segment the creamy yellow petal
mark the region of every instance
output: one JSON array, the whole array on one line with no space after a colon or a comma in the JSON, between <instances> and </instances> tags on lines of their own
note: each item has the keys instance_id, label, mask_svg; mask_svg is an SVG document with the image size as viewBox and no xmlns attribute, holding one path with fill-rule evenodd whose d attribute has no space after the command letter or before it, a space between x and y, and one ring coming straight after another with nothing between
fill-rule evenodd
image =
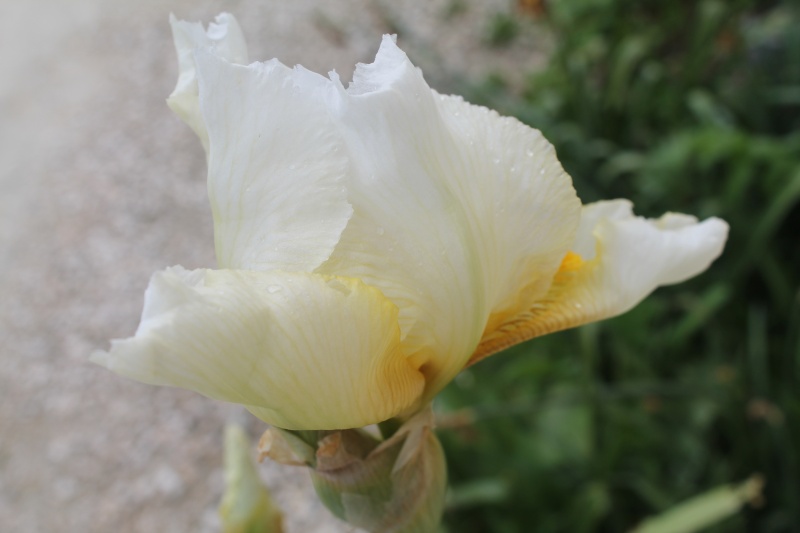
<instances>
[{"instance_id":1,"label":"creamy yellow petal","mask_svg":"<svg viewBox=\"0 0 800 533\"><path fill-rule=\"evenodd\" d=\"M329 260L317 271L360 278L379 289L398 306L404 349L422 369L428 379L428 387L438 388L458 372L478 342L485 317L484 299L478 255L464 209L448 181L454 140L447 134L434 102L434 96L419 72L389 37L385 37L374 64L358 66L354 79L336 113L352 164L347 183L348 198L354 209L354 214Z\"/></svg>"},{"instance_id":2,"label":"creamy yellow petal","mask_svg":"<svg viewBox=\"0 0 800 533\"><path fill-rule=\"evenodd\" d=\"M454 183L462 202L468 209L472 235L477 239L487 303L491 313L486 328L491 329L530 306L545 295L562 259L575 238L581 216L581 205L571 181L558 160L553 146L539 132L510 117L502 117L494 111L467 103L459 96L439 96L438 104L449 131L458 140L463 166L453 173L457 178Z\"/></svg>"},{"instance_id":3,"label":"creamy yellow petal","mask_svg":"<svg viewBox=\"0 0 800 533\"><path fill-rule=\"evenodd\" d=\"M358 277L377 287L398 306L405 350L422 368L428 379L426 395L433 395L461 369L476 346L490 313L516 303L521 283L546 285L572 241L581 208L569 179L558 164L551 147L539 133L517 122L454 98L435 94L391 37L385 37L374 63L358 66L353 83L332 111L338 118L352 164L346 187L355 212L331 257L318 271Z\"/></svg>"},{"instance_id":4,"label":"creamy yellow petal","mask_svg":"<svg viewBox=\"0 0 800 533\"><path fill-rule=\"evenodd\" d=\"M700 223L692 216L670 213L654 221L632 216L630 203L624 200L585 205L575 248L580 254L572 252L566 255L546 296L521 313L485 334L469 363L474 363L491 354L531 338L621 314L632 308L659 286L681 282L704 271L721 252L727 237L728 227L724 221L713 217Z\"/></svg>"},{"instance_id":5,"label":"creamy yellow petal","mask_svg":"<svg viewBox=\"0 0 800 533\"><path fill-rule=\"evenodd\" d=\"M311 271L328 259L352 213L344 180L349 164L336 125L330 117L326 99L339 97L330 80L301 69L289 69L276 60L244 66L231 64L205 51L197 51L196 57L200 90L200 105L209 135L208 164L208 187L213 216L217 257L222 269Z\"/></svg>"},{"instance_id":6,"label":"creamy yellow petal","mask_svg":"<svg viewBox=\"0 0 800 533\"><path fill-rule=\"evenodd\" d=\"M401 350L396 307L374 288L352 279L300 273L196 270L190 271L175 267L154 275L148 288L141 323L134 337L113 341L111 351L94 353L93 360L124 376L152 384L186 388L220 400L243 404L266 422L286 429L335 429L359 427L387 419L412 406L420 396L425 378L409 364Z\"/></svg>"},{"instance_id":7,"label":"creamy yellow petal","mask_svg":"<svg viewBox=\"0 0 800 533\"><path fill-rule=\"evenodd\" d=\"M206 149L208 144L207 131L199 109L198 84L194 53L198 48L206 49L217 56L233 63L244 64L248 62L247 47L239 25L233 16L227 13L222 13L216 17L215 22L210 24L206 32L201 24L178 20L171 14L170 21L172 27L174 43L178 57L179 69L179 77L175 88L167 101L170 108L195 131Z\"/></svg>"}]
</instances>

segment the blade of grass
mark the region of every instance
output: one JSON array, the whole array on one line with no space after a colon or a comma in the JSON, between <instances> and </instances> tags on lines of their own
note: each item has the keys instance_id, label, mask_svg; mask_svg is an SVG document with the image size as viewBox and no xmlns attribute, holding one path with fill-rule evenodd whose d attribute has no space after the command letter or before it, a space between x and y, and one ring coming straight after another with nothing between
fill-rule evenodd
<instances>
[{"instance_id":1,"label":"blade of grass","mask_svg":"<svg viewBox=\"0 0 800 533\"><path fill-rule=\"evenodd\" d=\"M759 476L755 475L739 485L724 485L692 498L657 516L646 520L631 533L693 533L715 524L731 516L739 511L744 504L753 503L759 500L763 486L763 480Z\"/></svg>"}]
</instances>

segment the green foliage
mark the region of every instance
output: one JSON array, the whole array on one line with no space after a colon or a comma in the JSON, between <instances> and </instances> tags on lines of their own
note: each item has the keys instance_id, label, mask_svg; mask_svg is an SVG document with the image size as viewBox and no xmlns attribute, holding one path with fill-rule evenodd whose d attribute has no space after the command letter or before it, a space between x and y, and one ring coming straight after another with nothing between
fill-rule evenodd
<instances>
[{"instance_id":1,"label":"green foliage","mask_svg":"<svg viewBox=\"0 0 800 533\"><path fill-rule=\"evenodd\" d=\"M226 489L219 507L219 513L222 533L283 533L282 514L273 502L269 492L262 482L251 456L252 444L243 428L235 423L229 423L225 431L225 469Z\"/></svg>"},{"instance_id":2,"label":"green foliage","mask_svg":"<svg viewBox=\"0 0 800 533\"><path fill-rule=\"evenodd\" d=\"M648 519L639 525L632 533L692 533L708 527L738 512L744 504L759 498L763 483L760 477L756 475L739 485L725 485L713 489L680 504L660 515Z\"/></svg>"},{"instance_id":3,"label":"green foliage","mask_svg":"<svg viewBox=\"0 0 800 533\"><path fill-rule=\"evenodd\" d=\"M800 177L800 9L789 2L745 0L572 0L550 3L546 22L555 35L556 47L548 68L531 76L522 97L515 98L503 84L490 81L466 92L470 100L496 107L540 129L554 143L584 202L617 197L633 198L638 213L654 217L668 210L726 218L732 229L723 257L698 279L659 291L630 313L609 321L534 340L466 371L440 398L439 408L445 418L441 432L449 461L453 511L447 515L448 532L615 532L631 530L644 519L710 489L760 473L766 481L763 503L704 531L746 532L800 532Z\"/></svg>"},{"instance_id":4,"label":"green foliage","mask_svg":"<svg viewBox=\"0 0 800 533\"><path fill-rule=\"evenodd\" d=\"M490 21L487 31L487 43L492 46L498 47L502 47L510 45L518 35L520 30L517 20L508 14L502 12L494 14Z\"/></svg>"}]
</instances>

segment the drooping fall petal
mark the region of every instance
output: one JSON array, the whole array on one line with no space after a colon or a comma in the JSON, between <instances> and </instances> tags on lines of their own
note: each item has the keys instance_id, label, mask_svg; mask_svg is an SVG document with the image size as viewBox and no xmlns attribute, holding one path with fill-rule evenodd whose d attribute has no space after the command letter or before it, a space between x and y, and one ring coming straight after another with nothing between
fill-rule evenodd
<instances>
[{"instance_id":1,"label":"drooping fall petal","mask_svg":"<svg viewBox=\"0 0 800 533\"><path fill-rule=\"evenodd\" d=\"M669 213L658 219L650 220L633 216L631 203L623 199L585 205L573 253L567 254L546 296L513 318L486 333L470 362L475 362L505 348L534 337L622 314L632 308L659 286L681 282L705 270L721 252L727 237L728 227L724 221L713 217L701 222L688 215Z\"/></svg>"},{"instance_id":2,"label":"drooping fall petal","mask_svg":"<svg viewBox=\"0 0 800 533\"><path fill-rule=\"evenodd\" d=\"M93 359L119 374L151 384L176 386L193 390L213 398L242 404L266 422L288 429L333 429L363 426L390 418L417 401L423 386L423 376L409 364L400 350L397 308L377 291L356 280L300 273L194 270L175 267L154 275L147 292L142 320L134 338L113 341L111 351L94 353Z\"/></svg>"}]
</instances>

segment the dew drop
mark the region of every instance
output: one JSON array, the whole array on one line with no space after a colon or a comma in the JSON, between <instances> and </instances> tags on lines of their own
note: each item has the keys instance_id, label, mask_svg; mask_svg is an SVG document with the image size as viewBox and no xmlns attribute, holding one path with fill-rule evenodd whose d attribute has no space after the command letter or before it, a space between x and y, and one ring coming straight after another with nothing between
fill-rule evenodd
<instances>
[{"instance_id":1,"label":"dew drop","mask_svg":"<svg viewBox=\"0 0 800 533\"><path fill-rule=\"evenodd\" d=\"M380 237L380 235L384 235L385 231L383 227L379 226L376 228L376 232Z\"/></svg>"},{"instance_id":2,"label":"dew drop","mask_svg":"<svg viewBox=\"0 0 800 533\"><path fill-rule=\"evenodd\" d=\"M533 157L534 155L534 150L532 149L528 149L527 148L526 153L528 157Z\"/></svg>"},{"instance_id":3,"label":"dew drop","mask_svg":"<svg viewBox=\"0 0 800 533\"><path fill-rule=\"evenodd\" d=\"M269 285L267 288L268 292L273 294L278 292L282 290L282 289L283 288L278 285Z\"/></svg>"}]
</instances>

